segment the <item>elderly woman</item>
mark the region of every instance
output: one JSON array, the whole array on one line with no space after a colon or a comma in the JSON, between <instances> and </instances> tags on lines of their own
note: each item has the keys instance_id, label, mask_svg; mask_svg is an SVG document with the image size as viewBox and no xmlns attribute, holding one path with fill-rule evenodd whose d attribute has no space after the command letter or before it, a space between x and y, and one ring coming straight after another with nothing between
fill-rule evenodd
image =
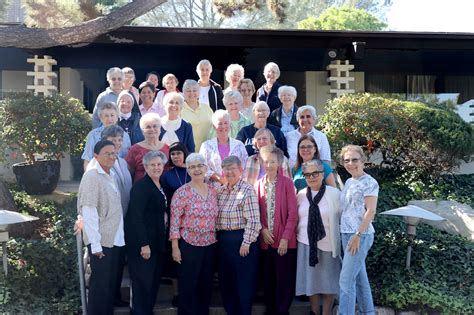
<instances>
[{"instance_id":1,"label":"elderly woman","mask_svg":"<svg viewBox=\"0 0 474 315\"><path fill-rule=\"evenodd\" d=\"M98 96L93 110L92 121L92 128L97 128L100 126L101 122L98 110L101 104L108 102L115 103L116 105L118 95L122 90L123 73L121 69L117 67L109 68L106 75L107 81L109 84L105 91L101 92Z\"/></svg>"},{"instance_id":2,"label":"elderly woman","mask_svg":"<svg viewBox=\"0 0 474 315\"><path fill-rule=\"evenodd\" d=\"M342 148L340 155L340 161L351 176L346 182L341 194L340 202L341 206L341 220L340 229L344 256L340 275L339 314L355 314L356 296L360 314L376 314L366 270L365 262L368 252L374 241L374 228L372 224L376 211L379 188L377 181L364 171L365 154L360 146L349 145Z\"/></svg>"},{"instance_id":3,"label":"elderly woman","mask_svg":"<svg viewBox=\"0 0 474 315\"><path fill-rule=\"evenodd\" d=\"M272 133L276 141L276 146L281 149L287 157L287 145L285 137L279 128L273 125L267 123L267 119L270 113L270 110L266 102L258 101L254 106L253 110L254 120L254 124L252 124L242 128L237 135L236 139L244 143L246 149L249 156L256 154L256 149L254 145L254 136L258 129L265 128L269 129Z\"/></svg>"},{"instance_id":4,"label":"elderly woman","mask_svg":"<svg viewBox=\"0 0 474 315\"><path fill-rule=\"evenodd\" d=\"M208 168L207 174L212 181L217 181L221 183L225 183L223 176L221 164L224 159L230 155L234 155L238 157L243 165L245 165L248 156L243 143L229 136L231 120L229 113L223 110L217 110L212 117L212 122L215 129L216 137L213 138L204 142L201 147L200 152L205 158L207 162Z\"/></svg>"},{"instance_id":5,"label":"elderly woman","mask_svg":"<svg viewBox=\"0 0 474 315\"><path fill-rule=\"evenodd\" d=\"M241 94L243 98L243 102L241 112L243 115L253 123L254 122L253 111L253 107L255 103L252 101L252 97L255 93L256 90L254 84L251 79L245 78L240 81L238 88L238 90Z\"/></svg>"},{"instance_id":6,"label":"elderly woman","mask_svg":"<svg viewBox=\"0 0 474 315\"><path fill-rule=\"evenodd\" d=\"M265 65L263 74L266 80L266 83L260 87L257 91L257 97L256 95L257 100L264 101L268 104L271 112L281 106L282 104L278 96L278 90L281 85L277 81L280 76L280 70L277 64L273 62L271 62Z\"/></svg>"},{"instance_id":7,"label":"elderly woman","mask_svg":"<svg viewBox=\"0 0 474 315\"><path fill-rule=\"evenodd\" d=\"M329 143L326 135L314 127L317 119L316 110L312 105L305 105L297 109L297 117L299 128L285 134L291 167L295 165L297 157L297 145L300 138L304 135L309 135L313 137L317 144L321 159L322 160L330 163L331 159L331 155Z\"/></svg>"},{"instance_id":8,"label":"elderly woman","mask_svg":"<svg viewBox=\"0 0 474 315\"><path fill-rule=\"evenodd\" d=\"M339 276L341 268L340 253L339 214L340 214L339 201L340 193L338 189L325 185L323 178L323 162L315 159L303 163L302 167L307 183L307 189L300 191L297 196L298 210L298 216L297 239L298 243L297 258L296 295L304 295L309 296L311 307L311 314L320 314L320 299L323 299L323 315L331 315L335 295L339 293Z\"/></svg>"},{"instance_id":9,"label":"elderly woman","mask_svg":"<svg viewBox=\"0 0 474 315\"><path fill-rule=\"evenodd\" d=\"M181 113L182 118L191 124L193 131L193 133L196 151L200 149L202 143L208 138L209 130L212 130L212 116L213 112L208 104L199 102L199 85L197 81L193 80L186 80L183 85L183 91L185 100L184 107Z\"/></svg>"},{"instance_id":10,"label":"elderly woman","mask_svg":"<svg viewBox=\"0 0 474 315\"><path fill-rule=\"evenodd\" d=\"M240 82L244 77L245 71L244 73L244 69L241 65L237 64L230 64L227 68L225 74L225 78L229 85L224 91L224 94L229 91L238 91L238 87Z\"/></svg>"},{"instance_id":11,"label":"elderly woman","mask_svg":"<svg viewBox=\"0 0 474 315\"><path fill-rule=\"evenodd\" d=\"M117 124L119 114L117 107L114 103L106 102L99 105L97 112L100 118L101 126L91 130L87 136L86 140L86 144L81 158L84 160L84 170L86 170L88 163L92 160L93 156L93 149L96 143L101 140L101 134L104 129L109 126ZM122 147L118 155L121 157L125 157L131 145L130 137L126 134L124 134Z\"/></svg>"},{"instance_id":12,"label":"elderly woman","mask_svg":"<svg viewBox=\"0 0 474 315\"><path fill-rule=\"evenodd\" d=\"M170 73L169 73L164 76L162 80L162 84L165 89L158 91L157 95L154 102L154 105L162 110L165 110L164 98L166 94L173 92L175 92L180 93L177 87L179 83L178 79L177 78L174 74Z\"/></svg>"},{"instance_id":13,"label":"elderly woman","mask_svg":"<svg viewBox=\"0 0 474 315\"><path fill-rule=\"evenodd\" d=\"M185 145L189 152L195 152L195 145L193 135L193 129L190 123L184 120L180 117L184 104L184 99L182 95L176 92L171 92L166 94L163 100L165 108L167 114L162 118L162 122L160 140L169 145L175 142L181 142Z\"/></svg>"},{"instance_id":14,"label":"elderly woman","mask_svg":"<svg viewBox=\"0 0 474 315\"><path fill-rule=\"evenodd\" d=\"M272 124L280 128L283 133L285 134L298 128L298 123L296 114L298 108L295 103L295 100L297 96L297 91L293 86L289 86L283 85L278 90L278 96L282 103L282 105L271 113L267 123Z\"/></svg>"},{"instance_id":15,"label":"elderly woman","mask_svg":"<svg viewBox=\"0 0 474 315\"><path fill-rule=\"evenodd\" d=\"M295 186L298 192L299 191L307 187L307 181L303 174L302 165L304 163L310 161L314 159L320 159L320 156L317 144L313 137L309 135L304 135L298 140L297 153L297 160L292 172L293 180ZM326 184L333 187L337 187L333 171L330 165L324 160L322 163L324 173L323 174L323 178Z\"/></svg>"},{"instance_id":16,"label":"elderly woman","mask_svg":"<svg viewBox=\"0 0 474 315\"><path fill-rule=\"evenodd\" d=\"M154 104L155 93L156 91L154 85L150 81L146 81L139 85L139 92L141 103L139 107L141 115L143 116L148 113L155 113L162 117L166 114L165 109L161 108Z\"/></svg>"},{"instance_id":17,"label":"elderly woman","mask_svg":"<svg viewBox=\"0 0 474 315\"><path fill-rule=\"evenodd\" d=\"M248 158L245 167L242 177L243 180L252 185L253 185L260 179L265 175L265 170L259 153L258 152ZM274 146L275 144L275 139L273 135L270 130L266 128L263 128L258 130L255 134L254 139L254 145L257 149L259 151L265 146L271 145ZM286 157L284 157L281 169L282 174L287 177L291 179L291 171L289 167L288 161Z\"/></svg>"},{"instance_id":18,"label":"elderly woman","mask_svg":"<svg viewBox=\"0 0 474 315\"><path fill-rule=\"evenodd\" d=\"M140 128L139 123L141 116L139 112L132 111L134 104L134 96L127 91L122 91L119 95L117 99L117 103L119 111L119 119L118 124L129 136L132 144L142 141L144 138Z\"/></svg>"},{"instance_id":19,"label":"elderly woman","mask_svg":"<svg viewBox=\"0 0 474 315\"><path fill-rule=\"evenodd\" d=\"M133 182L137 181L143 177L145 173L143 162L142 163L144 155L150 151L162 151L167 156L169 152L169 146L159 140L160 135L161 121L160 116L155 113L148 113L141 118L140 123L140 127L144 136L144 140L133 145L130 149L125 159L127 161L130 172L133 174Z\"/></svg>"},{"instance_id":20,"label":"elderly woman","mask_svg":"<svg viewBox=\"0 0 474 315\"><path fill-rule=\"evenodd\" d=\"M217 198L217 191L212 185L205 182L205 177L207 170L206 160L201 154L193 153L186 158L186 165L191 181L178 189L173 196L171 204L170 239L172 243L172 257L178 264L179 297L178 304L178 314L195 314L200 315L209 313L209 305L212 293L212 281L214 269L216 234L216 221L218 213Z\"/></svg>"},{"instance_id":21,"label":"elderly woman","mask_svg":"<svg viewBox=\"0 0 474 315\"><path fill-rule=\"evenodd\" d=\"M249 125L252 123L244 115L239 112L242 107L243 98L239 92L230 90L224 93L223 102L229 115L230 115L231 121L230 137L235 138L240 130L244 127ZM213 138L215 135L215 130L212 128L209 134L209 138Z\"/></svg>"},{"instance_id":22,"label":"elderly woman","mask_svg":"<svg viewBox=\"0 0 474 315\"><path fill-rule=\"evenodd\" d=\"M197 64L196 71L199 77L199 81L198 81L200 88L199 99L201 103L208 104L214 112L218 109L225 109L222 101L223 95L222 89L220 85L210 79L212 71L212 66L209 60L203 59Z\"/></svg>"},{"instance_id":23,"label":"elderly woman","mask_svg":"<svg viewBox=\"0 0 474 315\"><path fill-rule=\"evenodd\" d=\"M134 106L135 104L138 111L139 92L138 89L134 86L133 85L136 79L134 70L129 67L125 67L121 69L124 76L122 86L124 91L128 91L134 98ZM134 107L135 110L135 106Z\"/></svg>"},{"instance_id":24,"label":"elderly woman","mask_svg":"<svg viewBox=\"0 0 474 315\"><path fill-rule=\"evenodd\" d=\"M266 146L261 149L260 154L267 174L254 185L259 201L261 226L261 245L264 261L264 290L266 310L266 314L288 314L295 292L296 260L296 229L298 217L296 205L296 197L293 182L288 178L283 176L279 170L283 161L283 152L274 146Z\"/></svg>"},{"instance_id":25,"label":"elderly woman","mask_svg":"<svg viewBox=\"0 0 474 315\"><path fill-rule=\"evenodd\" d=\"M146 172L143 178L137 181L133 186L130 196L130 206L124 222L125 241L127 245L129 270L130 274L132 294L131 309L132 314L152 314L160 283L160 278L164 267L166 242L166 210L168 202L160 183L160 178L167 160L163 152L157 151L151 151L144 155L142 162Z\"/></svg>"}]
</instances>

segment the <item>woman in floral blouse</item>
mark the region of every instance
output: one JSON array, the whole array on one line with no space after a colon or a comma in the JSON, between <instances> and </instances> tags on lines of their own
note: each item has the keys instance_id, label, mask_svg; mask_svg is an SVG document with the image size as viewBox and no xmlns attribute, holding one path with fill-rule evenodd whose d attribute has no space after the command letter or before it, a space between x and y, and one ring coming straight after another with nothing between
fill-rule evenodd
<instances>
[{"instance_id":1,"label":"woman in floral blouse","mask_svg":"<svg viewBox=\"0 0 474 315\"><path fill-rule=\"evenodd\" d=\"M170 239L172 243L172 258L179 264L178 269L179 295L178 304L178 314L193 314L200 315L209 313L209 307L212 291L212 283L216 236L216 220L218 212L217 199L217 192L215 188L204 181L207 170L206 160L201 154L193 153L186 158L186 165L191 181L178 189L173 196L171 204Z\"/></svg>"}]
</instances>

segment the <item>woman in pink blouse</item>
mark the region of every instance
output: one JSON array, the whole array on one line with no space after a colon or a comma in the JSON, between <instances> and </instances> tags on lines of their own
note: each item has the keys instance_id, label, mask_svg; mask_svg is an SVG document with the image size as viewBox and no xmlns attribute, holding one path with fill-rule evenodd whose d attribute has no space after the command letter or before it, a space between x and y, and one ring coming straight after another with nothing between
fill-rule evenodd
<instances>
[{"instance_id":1,"label":"woman in pink blouse","mask_svg":"<svg viewBox=\"0 0 474 315\"><path fill-rule=\"evenodd\" d=\"M211 184L207 184L204 180L206 175L207 169L206 159L201 154L193 153L186 158L186 165L191 181L178 189L173 196L171 204L170 239L172 243L172 259L179 264L178 269L179 294L178 303L178 314L182 315L187 314L205 315L209 314L209 307L212 291L212 283L216 236L216 220L218 212L217 199L217 191Z\"/></svg>"}]
</instances>

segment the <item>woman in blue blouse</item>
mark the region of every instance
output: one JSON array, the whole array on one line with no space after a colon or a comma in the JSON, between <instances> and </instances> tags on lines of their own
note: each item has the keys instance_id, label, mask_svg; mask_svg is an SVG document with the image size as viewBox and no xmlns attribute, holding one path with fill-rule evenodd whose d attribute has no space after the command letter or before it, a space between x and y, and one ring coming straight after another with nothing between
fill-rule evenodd
<instances>
[{"instance_id":1,"label":"woman in blue blouse","mask_svg":"<svg viewBox=\"0 0 474 315\"><path fill-rule=\"evenodd\" d=\"M302 167L302 163L316 159L320 159L319 151L316 142L312 136L308 135L304 135L299 139L298 144L297 161L293 169L293 181L296 188L298 192L303 189L307 187L306 179L303 174ZM327 185L332 186L337 188L334 175L332 172L333 171L331 167L327 162L323 161L324 180Z\"/></svg>"}]
</instances>

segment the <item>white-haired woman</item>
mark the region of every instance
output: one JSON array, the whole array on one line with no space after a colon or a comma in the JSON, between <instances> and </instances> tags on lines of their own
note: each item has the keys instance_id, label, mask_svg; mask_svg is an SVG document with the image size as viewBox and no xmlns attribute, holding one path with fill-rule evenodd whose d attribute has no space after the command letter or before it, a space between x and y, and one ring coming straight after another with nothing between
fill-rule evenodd
<instances>
[{"instance_id":1,"label":"white-haired woman","mask_svg":"<svg viewBox=\"0 0 474 315\"><path fill-rule=\"evenodd\" d=\"M241 65L237 64L230 64L227 68L225 74L225 78L229 85L224 91L224 94L229 91L238 91L238 86L240 82L244 77L245 72L243 67Z\"/></svg>"},{"instance_id":2,"label":"white-haired woman","mask_svg":"<svg viewBox=\"0 0 474 315\"><path fill-rule=\"evenodd\" d=\"M203 142L208 139L209 130L212 130L212 116L213 112L209 105L204 103L199 102L199 85L197 81L187 79L183 85L183 91L185 100L184 107L181 113L181 117L192 125L195 146L196 150L199 150Z\"/></svg>"},{"instance_id":3,"label":"white-haired woman","mask_svg":"<svg viewBox=\"0 0 474 315\"><path fill-rule=\"evenodd\" d=\"M107 70L106 77L107 81L109 84L105 91L101 92L98 96L93 110L92 121L92 128L98 128L101 124L100 118L98 114L98 109L100 105L107 102L111 102L116 104L117 98L120 92L122 91L123 73L121 69L117 67L113 67Z\"/></svg>"},{"instance_id":4,"label":"white-haired woman","mask_svg":"<svg viewBox=\"0 0 474 315\"><path fill-rule=\"evenodd\" d=\"M214 112L218 109L225 109L222 101L223 95L221 86L214 81L210 79L213 68L209 60L203 59L197 64L196 71L199 77L200 92L199 97L200 102L209 105Z\"/></svg>"},{"instance_id":5,"label":"white-haired woman","mask_svg":"<svg viewBox=\"0 0 474 315\"><path fill-rule=\"evenodd\" d=\"M121 69L124 76L122 86L124 91L127 91L134 96L134 106L133 111L139 111L138 109L139 93L138 89L134 86L133 85L136 79L134 70L129 67L125 67Z\"/></svg>"},{"instance_id":6,"label":"white-haired woman","mask_svg":"<svg viewBox=\"0 0 474 315\"><path fill-rule=\"evenodd\" d=\"M281 106L282 104L278 96L278 90L281 85L277 81L280 76L280 70L278 65L273 62L269 62L271 63L266 64L264 68L263 74L265 78L266 83L260 87L257 91L257 100L264 101L267 103L270 108L270 112L271 112Z\"/></svg>"},{"instance_id":7,"label":"white-haired woman","mask_svg":"<svg viewBox=\"0 0 474 315\"><path fill-rule=\"evenodd\" d=\"M180 93L174 92L170 92L165 95L163 102L167 114L162 118L162 122L160 140L167 144L168 146L175 142L181 142L185 145L189 152L195 152L195 145L193 135L193 129L190 123L187 122L180 117L184 104L184 98Z\"/></svg>"},{"instance_id":8,"label":"white-haired woman","mask_svg":"<svg viewBox=\"0 0 474 315\"><path fill-rule=\"evenodd\" d=\"M251 124L251 123L244 115L240 113L242 106L243 99L241 95L238 91L231 91L224 92L223 102L229 115L230 115L231 121L230 137L235 138L240 130L244 127ZM211 129L209 134L209 138L213 138L215 135L215 129Z\"/></svg>"},{"instance_id":9,"label":"white-haired woman","mask_svg":"<svg viewBox=\"0 0 474 315\"><path fill-rule=\"evenodd\" d=\"M213 185L205 182L207 167L206 160L201 154L193 153L186 158L186 166L192 181L178 188L172 199L171 205L170 238L172 245L172 258L179 264L177 269L179 286L178 314L208 314L210 301L212 293L212 281L214 269L216 234L216 221L218 213L217 196L217 190Z\"/></svg>"},{"instance_id":10,"label":"white-haired woman","mask_svg":"<svg viewBox=\"0 0 474 315\"><path fill-rule=\"evenodd\" d=\"M314 127L317 119L316 110L312 105L305 105L300 107L299 107L296 114L298 122L298 128L285 134L289 155L290 167L294 167L297 161L298 145L299 139L304 135L309 135L313 137L317 144L321 160L331 163L331 155L329 143L326 135Z\"/></svg>"},{"instance_id":11,"label":"white-haired woman","mask_svg":"<svg viewBox=\"0 0 474 315\"><path fill-rule=\"evenodd\" d=\"M81 157L84 160L83 165L85 171L89 162L93 159L94 155L94 147L101 139L101 134L104 129L109 126L117 124L119 115L119 112L115 103L109 102L104 102L99 105L97 112L101 122L101 126L91 130L87 136L84 151ZM121 158L126 156L131 145L130 137L126 134L124 134L122 147L118 154Z\"/></svg>"},{"instance_id":12,"label":"white-haired woman","mask_svg":"<svg viewBox=\"0 0 474 315\"><path fill-rule=\"evenodd\" d=\"M253 111L253 107L255 103L251 100L256 91L255 86L252 80L247 78L245 78L240 81L238 88L238 90L241 94L243 98L243 102L241 112L243 115L253 123L254 122Z\"/></svg>"},{"instance_id":13,"label":"white-haired woman","mask_svg":"<svg viewBox=\"0 0 474 315\"><path fill-rule=\"evenodd\" d=\"M132 110L134 105L134 98L132 94L128 91L124 90L119 95L117 99L117 104L119 112L119 117L118 124L129 136L132 144L142 141L144 138L140 128L139 123L141 116L139 112L135 112Z\"/></svg>"},{"instance_id":14,"label":"white-haired woman","mask_svg":"<svg viewBox=\"0 0 474 315\"><path fill-rule=\"evenodd\" d=\"M282 104L279 108L275 109L269 116L268 123L272 124L280 128L283 133L285 134L298 128L297 114L296 116L298 107L296 106L295 102L297 95L296 89L292 86L282 85L278 90L278 96Z\"/></svg>"},{"instance_id":15,"label":"white-haired woman","mask_svg":"<svg viewBox=\"0 0 474 315\"><path fill-rule=\"evenodd\" d=\"M133 175L133 182L137 181L143 177L145 173L145 169L143 163L143 158L145 154L151 151L162 151L167 157L169 153L169 146L160 140L161 119L159 115L155 113L148 113L141 118L140 123L140 127L144 136L144 140L132 146L129 151L125 159L127 161L130 171Z\"/></svg>"},{"instance_id":16,"label":"white-haired woman","mask_svg":"<svg viewBox=\"0 0 474 315\"><path fill-rule=\"evenodd\" d=\"M225 183L225 180L223 176L223 171L221 166L222 160L231 155L237 156L241 161L244 166L248 156L245 147L242 142L230 137L230 129L231 121L229 113L223 110L217 110L212 117L212 122L216 132L216 137L213 138L204 142L201 147L200 152L206 159L208 167L208 175L212 181L217 181L221 183Z\"/></svg>"},{"instance_id":17,"label":"white-haired woman","mask_svg":"<svg viewBox=\"0 0 474 315\"><path fill-rule=\"evenodd\" d=\"M160 179L167 161L165 154L160 151L150 151L144 155L142 163L146 172L143 178L139 180L134 184L130 194L130 206L124 221L125 240L127 245L128 261L131 283L132 293L131 310L132 314L152 314L159 288L161 275L164 268L167 239L166 234L166 210L168 206L168 201L164 191L161 186Z\"/></svg>"},{"instance_id":18,"label":"white-haired woman","mask_svg":"<svg viewBox=\"0 0 474 315\"><path fill-rule=\"evenodd\" d=\"M276 141L275 145L282 150L285 156L288 156L287 149L287 145L286 140L284 135L279 128L271 124L267 124L267 120L270 114L270 110L266 102L262 101L258 101L254 106L253 111L254 119L254 123L242 128L237 135L236 139L244 143L246 149L249 156L256 154L256 148L254 145L254 136L257 131L262 128L268 128L272 133Z\"/></svg>"},{"instance_id":19,"label":"white-haired woman","mask_svg":"<svg viewBox=\"0 0 474 315\"><path fill-rule=\"evenodd\" d=\"M372 222L375 216L379 190L379 186L376 180L364 171L364 164L366 157L361 147L354 145L347 145L341 149L340 162L351 176L345 183L340 199L341 209L341 220L340 228L342 244L344 255L340 277L339 314L354 314L356 298L359 309L359 314L375 314L375 310L370 286L366 270L365 260L374 240L374 229Z\"/></svg>"},{"instance_id":20,"label":"white-haired woman","mask_svg":"<svg viewBox=\"0 0 474 315\"><path fill-rule=\"evenodd\" d=\"M261 128L255 133L254 140L254 145L257 149L257 153L253 155L248 157L244 170L242 177L243 180L252 185L253 185L260 179L265 175L265 168L262 161L259 151L264 147L270 145L275 146L275 139L273 135L269 129L265 128ZM280 171L286 177L291 178L291 171L289 167L288 159L284 156Z\"/></svg>"}]
</instances>

